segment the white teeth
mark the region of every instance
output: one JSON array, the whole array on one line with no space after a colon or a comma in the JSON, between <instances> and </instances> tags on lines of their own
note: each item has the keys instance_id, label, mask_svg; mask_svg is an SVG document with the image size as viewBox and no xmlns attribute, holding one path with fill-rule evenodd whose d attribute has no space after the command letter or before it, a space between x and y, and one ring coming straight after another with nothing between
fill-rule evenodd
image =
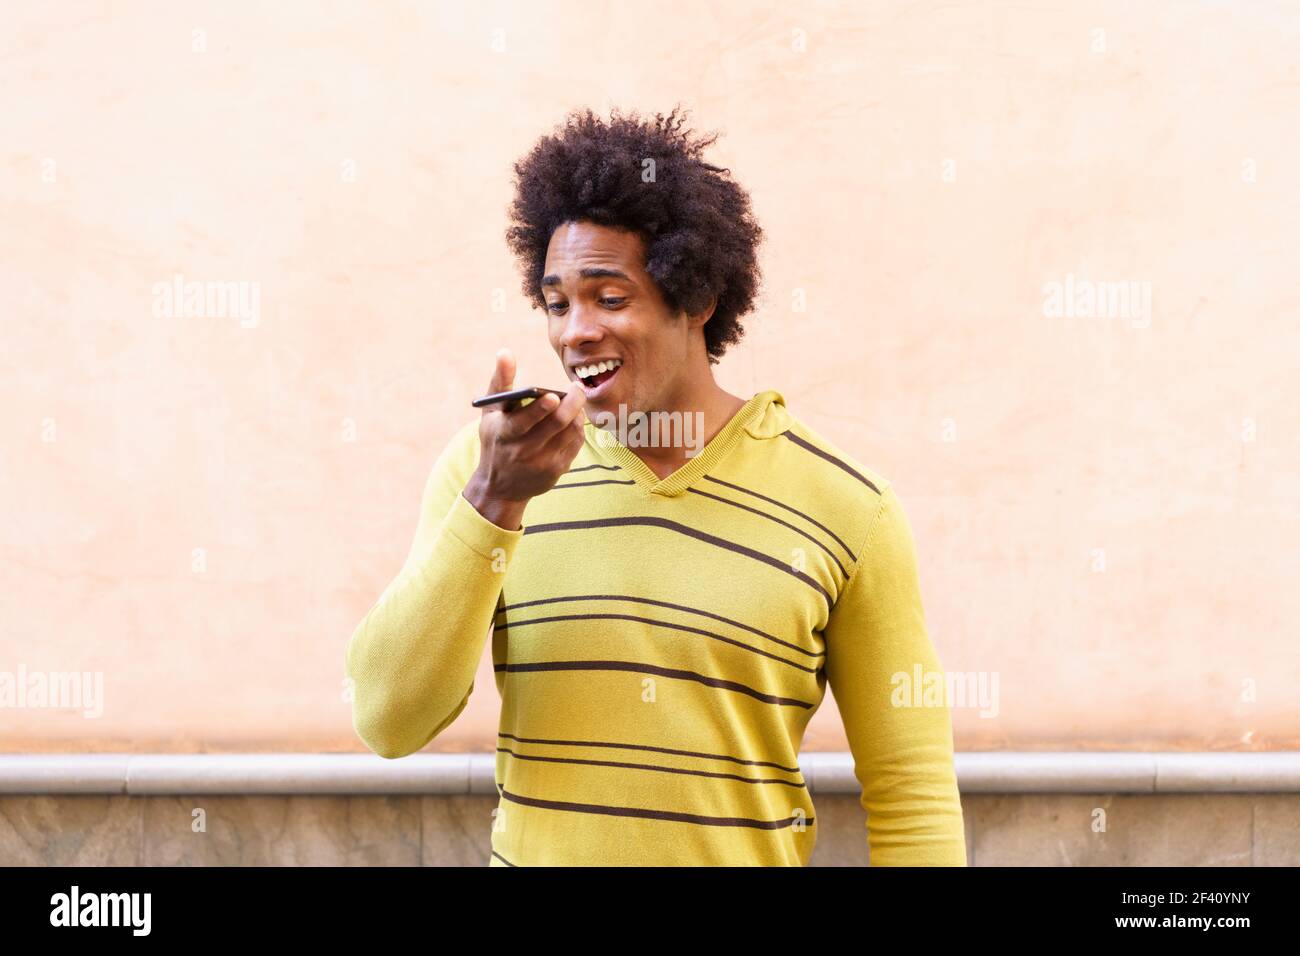
<instances>
[{"instance_id":1,"label":"white teeth","mask_svg":"<svg viewBox=\"0 0 1300 956\"><path fill-rule=\"evenodd\" d=\"M580 366L575 368L575 373L581 378L587 378L608 370L619 367L623 364L621 359L614 359L587 366Z\"/></svg>"}]
</instances>

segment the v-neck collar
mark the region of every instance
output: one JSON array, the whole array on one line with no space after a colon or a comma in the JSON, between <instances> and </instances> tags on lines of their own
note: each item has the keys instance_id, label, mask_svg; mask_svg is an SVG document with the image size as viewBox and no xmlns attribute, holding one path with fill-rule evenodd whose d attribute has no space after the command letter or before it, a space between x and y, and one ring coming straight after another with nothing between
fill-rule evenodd
<instances>
[{"instance_id":1,"label":"v-neck collar","mask_svg":"<svg viewBox=\"0 0 1300 956\"><path fill-rule=\"evenodd\" d=\"M772 401L783 402L783 398L773 389L756 394L742 406L697 455L686 460L681 466L664 478L660 478L636 453L619 441L616 435L590 422L587 423L589 439L599 452L616 463L633 478L640 489L649 494L671 497L682 494L736 447L750 426L759 420Z\"/></svg>"}]
</instances>

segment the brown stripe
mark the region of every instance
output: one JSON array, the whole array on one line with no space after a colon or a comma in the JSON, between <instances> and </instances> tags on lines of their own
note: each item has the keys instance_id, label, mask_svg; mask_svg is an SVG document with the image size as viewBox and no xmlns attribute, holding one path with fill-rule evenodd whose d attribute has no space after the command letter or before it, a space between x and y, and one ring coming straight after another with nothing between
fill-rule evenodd
<instances>
[{"instance_id":1,"label":"brown stripe","mask_svg":"<svg viewBox=\"0 0 1300 956\"><path fill-rule=\"evenodd\" d=\"M847 579L848 572L838 558L824 545L808 533L781 519L762 511L734 501L693 488L687 488L691 492L742 509L782 525L809 540L828 555L840 569Z\"/></svg>"},{"instance_id":2,"label":"brown stripe","mask_svg":"<svg viewBox=\"0 0 1300 956\"><path fill-rule=\"evenodd\" d=\"M507 733L499 733L498 736L514 740L521 743L531 743L561 746L602 747L639 750L716 760L723 760L749 766L775 768L786 772L800 774L800 767L786 767L774 762L750 760L727 755L715 754L637 744L597 741L579 741L542 738L526 738Z\"/></svg>"},{"instance_id":3,"label":"brown stripe","mask_svg":"<svg viewBox=\"0 0 1300 956\"><path fill-rule=\"evenodd\" d=\"M596 464L584 466L570 469L565 473L571 474L594 469L601 469L615 471L621 470L620 466L616 465Z\"/></svg>"},{"instance_id":4,"label":"brown stripe","mask_svg":"<svg viewBox=\"0 0 1300 956\"><path fill-rule=\"evenodd\" d=\"M521 760L529 760L644 770L732 780L749 784L781 784L799 789L806 788L806 783L783 780L779 778L749 778L734 774L712 772L643 764L548 756L522 754L505 747L497 747L497 751Z\"/></svg>"},{"instance_id":5,"label":"brown stripe","mask_svg":"<svg viewBox=\"0 0 1300 956\"><path fill-rule=\"evenodd\" d=\"M497 610L496 614L531 606L550 603L572 601L596 601L600 600L642 603L669 608L708 617L750 632L813 658L825 657L825 651L812 652L749 625L715 613L679 604L631 595L574 595L532 600L503 606Z\"/></svg>"},{"instance_id":6,"label":"brown stripe","mask_svg":"<svg viewBox=\"0 0 1300 956\"><path fill-rule=\"evenodd\" d=\"M779 820L764 820L736 817L715 817L669 811L546 800L519 795L503 789L501 794L507 799L523 805L547 809L682 822L710 826L747 827L770 830L784 829L794 824L799 819L808 824L814 823L814 817L800 818L791 817Z\"/></svg>"},{"instance_id":7,"label":"brown stripe","mask_svg":"<svg viewBox=\"0 0 1300 956\"><path fill-rule=\"evenodd\" d=\"M796 444L840 468L860 481L865 484L878 494L881 494L880 489L856 470L840 459L818 448L812 444L787 430L781 434Z\"/></svg>"},{"instance_id":8,"label":"brown stripe","mask_svg":"<svg viewBox=\"0 0 1300 956\"><path fill-rule=\"evenodd\" d=\"M606 479L600 480L581 482L569 482L554 485L551 490L576 487L588 487L592 486L613 484L618 485L631 485L635 484L635 480L625 480Z\"/></svg>"},{"instance_id":9,"label":"brown stripe","mask_svg":"<svg viewBox=\"0 0 1300 956\"><path fill-rule=\"evenodd\" d=\"M495 633L503 633L515 628L533 624L572 620L627 620L702 635L743 649L790 666L810 674L816 674L821 669L802 665L742 642L699 628L632 615L616 614L591 614L560 615L526 620L509 620L505 625L494 625Z\"/></svg>"},{"instance_id":10,"label":"brown stripe","mask_svg":"<svg viewBox=\"0 0 1300 956\"><path fill-rule=\"evenodd\" d=\"M799 516L824 531L834 539L849 557L851 561L856 561L857 559L850 547L828 527L824 525L809 515L780 501L752 490L708 475L704 475L705 479L725 486L773 504Z\"/></svg>"},{"instance_id":11,"label":"brown stripe","mask_svg":"<svg viewBox=\"0 0 1300 956\"><path fill-rule=\"evenodd\" d=\"M835 602L823 586L810 576L792 568L786 563L746 547L669 520L655 517L634 516L629 517L566 521L527 525L523 529L524 535L557 531L576 530L624 526L642 526L663 528L704 542L771 566L802 581L822 595L829 610Z\"/></svg>"},{"instance_id":12,"label":"brown stripe","mask_svg":"<svg viewBox=\"0 0 1300 956\"><path fill-rule=\"evenodd\" d=\"M512 863L505 858L501 854L494 850L490 854L503 862L506 866L514 867L518 865Z\"/></svg>"},{"instance_id":13,"label":"brown stripe","mask_svg":"<svg viewBox=\"0 0 1300 956\"><path fill-rule=\"evenodd\" d=\"M612 661L547 661L527 663L494 665L494 671L525 672L571 670L609 670L656 674L672 678L696 681L705 685L734 691L745 694L763 702L812 709L813 704L795 699L768 694L736 682L710 677L689 671L636 662Z\"/></svg>"}]
</instances>

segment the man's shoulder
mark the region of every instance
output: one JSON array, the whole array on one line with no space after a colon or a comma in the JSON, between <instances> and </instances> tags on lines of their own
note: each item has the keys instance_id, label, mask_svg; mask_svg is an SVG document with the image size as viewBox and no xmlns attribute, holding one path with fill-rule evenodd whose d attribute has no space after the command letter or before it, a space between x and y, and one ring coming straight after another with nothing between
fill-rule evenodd
<instances>
[{"instance_id":1,"label":"man's shoulder","mask_svg":"<svg viewBox=\"0 0 1300 956\"><path fill-rule=\"evenodd\" d=\"M789 456L798 466L801 480L814 481L826 491L844 498L876 503L892 486L892 482L878 470L867 464L859 457L787 411L783 425L776 436L799 452Z\"/></svg>"},{"instance_id":2,"label":"man's shoulder","mask_svg":"<svg viewBox=\"0 0 1300 956\"><path fill-rule=\"evenodd\" d=\"M893 494L893 483L877 469L867 464L861 455L847 451L843 446L782 408L767 416L760 433L765 449L762 462L757 465L762 473L761 485L772 489L770 497L779 503L813 520L844 546L851 560L856 560L859 546L865 541L888 496Z\"/></svg>"}]
</instances>

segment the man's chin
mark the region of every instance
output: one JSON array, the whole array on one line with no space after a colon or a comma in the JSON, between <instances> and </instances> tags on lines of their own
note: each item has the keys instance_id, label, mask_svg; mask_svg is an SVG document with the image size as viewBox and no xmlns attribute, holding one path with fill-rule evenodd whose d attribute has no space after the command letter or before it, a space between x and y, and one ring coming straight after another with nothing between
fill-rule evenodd
<instances>
[{"instance_id":1,"label":"man's chin","mask_svg":"<svg viewBox=\"0 0 1300 956\"><path fill-rule=\"evenodd\" d=\"M620 403L627 401L622 397L624 389L620 388L605 391L595 396L587 395L584 407L595 412L606 412L612 415L617 415L620 408Z\"/></svg>"},{"instance_id":2,"label":"man's chin","mask_svg":"<svg viewBox=\"0 0 1300 956\"><path fill-rule=\"evenodd\" d=\"M616 425L620 420L629 417L632 413L626 404L621 404L617 397L604 397L597 399L589 399L584 406L584 411L591 422L599 427L603 427Z\"/></svg>"}]
</instances>

